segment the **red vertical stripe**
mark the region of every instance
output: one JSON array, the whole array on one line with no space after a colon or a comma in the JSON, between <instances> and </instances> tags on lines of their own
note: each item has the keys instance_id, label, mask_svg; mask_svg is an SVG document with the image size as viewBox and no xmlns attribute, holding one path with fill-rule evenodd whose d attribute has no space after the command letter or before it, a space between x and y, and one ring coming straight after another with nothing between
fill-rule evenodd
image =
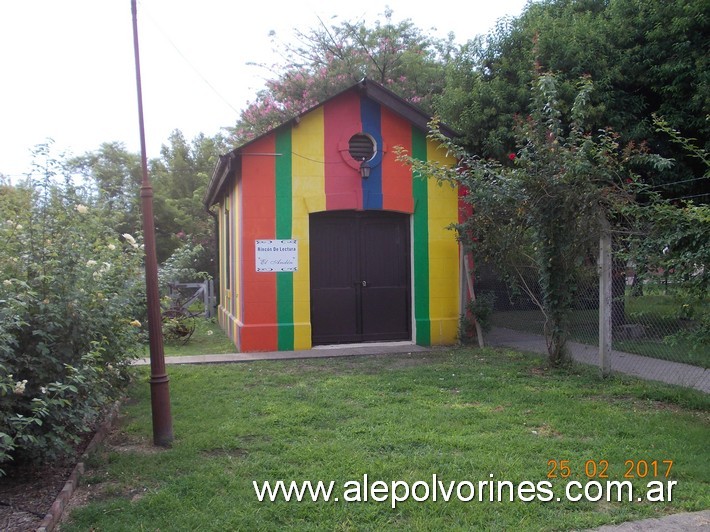
<instances>
[{"instance_id":1,"label":"red vertical stripe","mask_svg":"<svg viewBox=\"0 0 710 532\"><path fill-rule=\"evenodd\" d=\"M238 276L238 265L236 264L237 248L240 237L238 233L240 228L239 217L238 185L236 183L229 197L230 203L228 221L230 225L228 232L230 240L229 246L230 252L228 267L230 270L229 274L231 295L230 304L230 313L235 317L239 318L237 299L235 296L237 290L239 277Z\"/></svg>"},{"instance_id":2,"label":"red vertical stripe","mask_svg":"<svg viewBox=\"0 0 710 532\"><path fill-rule=\"evenodd\" d=\"M411 124L383 106L381 110L381 127L382 137L386 143L382 161L382 179L383 209L409 213L413 212L412 173L410 167L403 163L396 160L395 147L400 145L410 156L412 153Z\"/></svg>"},{"instance_id":3,"label":"red vertical stripe","mask_svg":"<svg viewBox=\"0 0 710 532\"><path fill-rule=\"evenodd\" d=\"M352 135L361 132L362 126L360 118L360 100L357 92L352 91L326 103L324 107L324 137L326 210L349 209L362 209L362 187L361 180L358 170L347 163L343 157L347 153L349 140Z\"/></svg>"},{"instance_id":4,"label":"red vertical stripe","mask_svg":"<svg viewBox=\"0 0 710 532\"><path fill-rule=\"evenodd\" d=\"M241 297L243 327L241 331L241 350L246 351L276 350L278 346L277 335L276 276L272 273L256 272L255 263L255 239L275 239L275 142L275 135L271 134L246 147L242 157L242 268Z\"/></svg>"}]
</instances>

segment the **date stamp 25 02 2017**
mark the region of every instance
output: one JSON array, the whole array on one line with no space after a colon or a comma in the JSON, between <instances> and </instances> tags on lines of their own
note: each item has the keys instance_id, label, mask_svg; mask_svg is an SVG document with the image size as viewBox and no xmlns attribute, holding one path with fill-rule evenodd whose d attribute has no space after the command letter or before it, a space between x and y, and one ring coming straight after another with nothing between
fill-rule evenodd
<instances>
[{"instance_id":1,"label":"date stamp 25 02 2017","mask_svg":"<svg viewBox=\"0 0 710 532\"><path fill-rule=\"evenodd\" d=\"M573 464L571 460L561 460L551 459L547 461L547 479L578 477L583 473L586 478L596 478L600 479L609 478L610 472L610 462L604 459L596 460L587 460L583 463ZM624 460L623 479L669 478L674 462L673 460L630 460Z\"/></svg>"}]
</instances>

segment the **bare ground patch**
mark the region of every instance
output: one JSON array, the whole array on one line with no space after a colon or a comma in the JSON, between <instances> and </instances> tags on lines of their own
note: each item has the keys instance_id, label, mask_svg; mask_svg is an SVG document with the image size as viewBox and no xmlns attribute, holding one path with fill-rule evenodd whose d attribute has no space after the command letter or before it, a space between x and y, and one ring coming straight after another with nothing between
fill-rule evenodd
<instances>
[{"instance_id":1,"label":"bare ground patch","mask_svg":"<svg viewBox=\"0 0 710 532\"><path fill-rule=\"evenodd\" d=\"M0 479L0 530L8 530L17 531L34 530L38 527L71 473L72 465L36 467L18 466L5 467L7 476Z\"/></svg>"},{"instance_id":2,"label":"bare ground patch","mask_svg":"<svg viewBox=\"0 0 710 532\"><path fill-rule=\"evenodd\" d=\"M130 435L118 429L113 431L105 443L102 450L103 453L110 452L125 453L148 454L155 454L160 453L163 449L154 445L145 437L134 435Z\"/></svg>"}]
</instances>

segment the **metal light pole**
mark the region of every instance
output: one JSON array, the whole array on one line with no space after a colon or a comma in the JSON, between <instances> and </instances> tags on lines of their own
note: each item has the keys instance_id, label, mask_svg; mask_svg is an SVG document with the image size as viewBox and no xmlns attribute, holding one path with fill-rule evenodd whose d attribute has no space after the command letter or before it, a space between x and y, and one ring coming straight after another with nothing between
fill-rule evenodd
<instances>
[{"instance_id":1,"label":"metal light pole","mask_svg":"<svg viewBox=\"0 0 710 532\"><path fill-rule=\"evenodd\" d=\"M140 70L136 0L131 0L138 107L141 150L142 182L140 192L144 234L145 256L145 268L151 368L150 385L154 444L160 446L169 446L173 440L172 421L170 409L169 382L165 367L158 282L157 261L155 243L155 229L153 215L153 189L148 176Z\"/></svg>"}]
</instances>

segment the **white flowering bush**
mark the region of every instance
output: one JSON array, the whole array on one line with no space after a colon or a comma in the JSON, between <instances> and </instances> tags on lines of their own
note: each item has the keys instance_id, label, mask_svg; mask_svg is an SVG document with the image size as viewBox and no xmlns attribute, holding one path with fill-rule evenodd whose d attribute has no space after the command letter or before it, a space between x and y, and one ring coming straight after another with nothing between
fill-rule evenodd
<instances>
[{"instance_id":1,"label":"white flowering bush","mask_svg":"<svg viewBox=\"0 0 710 532\"><path fill-rule=\"evenodd\" d=\"M141 262L143 253L135 236L118 234L114 231L110 213L93 200L90 193L44 178L41 182L31 181L20 187L0 183L0 468L10 460L40 462L55 459L72 452L82 436L90 430L105 406L119 396L128 381L130 361L140 353L145 336L140 322L146 312Z\"/></svg>"}]
</instances>

